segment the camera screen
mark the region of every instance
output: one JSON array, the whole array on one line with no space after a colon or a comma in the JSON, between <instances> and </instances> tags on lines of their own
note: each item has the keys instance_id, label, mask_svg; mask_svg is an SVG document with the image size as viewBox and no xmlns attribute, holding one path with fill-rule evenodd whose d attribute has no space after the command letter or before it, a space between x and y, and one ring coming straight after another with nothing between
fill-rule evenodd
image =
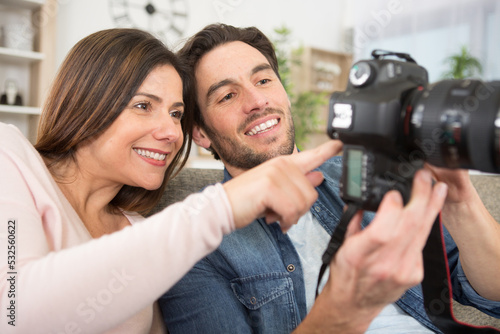
<instances>
[{"instance_id":1,"label":"camera screen","mask_svg":"<svg viewBox=\"0 0 500 334\"><path fill-rule=\"evenodd\" d=\"M356 149L349 149L347 157L347 194L352 197L359 198L361 197L362 169L362 163L363 151Z\"/></svg>"}]
</instances>

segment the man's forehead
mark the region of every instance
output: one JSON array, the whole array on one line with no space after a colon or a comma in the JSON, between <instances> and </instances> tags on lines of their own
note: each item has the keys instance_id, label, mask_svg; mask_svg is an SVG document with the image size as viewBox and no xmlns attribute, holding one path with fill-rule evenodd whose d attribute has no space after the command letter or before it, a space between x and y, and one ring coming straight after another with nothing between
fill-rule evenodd
<instances>
[{"instance_id":1,"label":"man's forehead","mask_svg":"<svg viewBox=\"0 0 500 334\"><path fill-rule=\"evenodd\" d=\"M256 65L264 63L269 63L266 57L260 53L257 49L243 42L237 41L222 44L208 52L201 58L196 67L196 73L202 73L201 79L208 74L215 75L227 75L236 74L237 71L246 71L250 72Z\"/></svg>"}]
</instances>

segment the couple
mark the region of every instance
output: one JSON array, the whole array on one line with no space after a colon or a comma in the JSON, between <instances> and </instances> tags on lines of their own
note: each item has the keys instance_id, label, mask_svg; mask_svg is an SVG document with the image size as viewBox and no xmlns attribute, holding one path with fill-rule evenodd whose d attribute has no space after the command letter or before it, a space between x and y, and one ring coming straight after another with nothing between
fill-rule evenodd
<instances>
[{"instance_id":1,"label":"couple","mask_svg":"<svg viewBox=\"0 0 500 334\"><path fill-rule=\"evenodd\" d=\"M500 261L498 226L482 204L465 173L432 169L441 182L432 187L430 171L417 172L410 203L404 207L398 193L388 192L376 216L358 214L350 224L345 242L331 263L329 277L315 301L314 290L319 266L305 258L319 259L344 206L337 195L340 143L331 141L309 151L298 153L294 144L289 101L279 79L276 58L269 40L255 28L239 29L222 25L208 26L186 43L178 58L147 33L135 30L115 29L98 32L80 41L71 51L61 67L42 114L37 142L34 149L13 126L0 125L0 162L3 170L0 191L0 213L3 229L9 219L17 220L17 297L9 297L5 261L0 265L0 289L2 306L14 302L20 313L15 327L1 322L2 332L91 332L144 333L165 331L163 319L172 333L261 332L323 332L364 333L372 323L391 322L395 328L434 329L418 304L421 295L418 289L402 294L421 281L423 273L421 252L436 214L443 208L443 218L461 253L447 234L454 286L464 300L499 315L497 265ZM156 204L172 175L183 166L192 139L209 149L225 163L227 182L210 187L146 219L141 216ZM204 204L201 215L191 215L190 205ZM365 230L360 230L361 221L373 220Z\"/></svg>"}]
</instances>

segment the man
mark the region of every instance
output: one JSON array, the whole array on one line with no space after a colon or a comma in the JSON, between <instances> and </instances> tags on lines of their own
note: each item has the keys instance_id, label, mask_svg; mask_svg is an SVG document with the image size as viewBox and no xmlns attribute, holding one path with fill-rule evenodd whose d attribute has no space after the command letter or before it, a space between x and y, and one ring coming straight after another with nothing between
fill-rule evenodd
<instances>
[{"instance_id":1,"label":"man","mask_svg":"<svg viewBox=\"0 0 500 334\"><path fill-rule=\"evenodd\" d=\"M226 237L219 248L200 262L175 286L160 301L166 324L172 333L301 333L318 332L363 333L368 329L373 332L393 333L438 331L424 312L420 288L414 286L422 280L422 252L430 227L446 196L446 186L440 182L432 189L430 171L421 171L416 175L410 203L403 208L400 194L391 192L386 195L375 218L370 214L364 214L363 226L373 219L369 226L360 231L361 215L357 215L350 223L345 242L330 265L329 280L321 285L322 291L315 301L315 290L322 254L342 214L343 204L338 194L338 182L341 170L341 160L337 157L329 160L320 167L325 180L317 189L320 196L309 212L284 235L279 228L279 223L268 225L260 218L249 226ZM223 25L210 25L192 37L179 53L192 69L195 78L197 99L196 122L193 137L197 144L208 149L225 164L225 181L275 156L297 153L289 101L279 78L276 58L271 42L256 28L241 29ZM490 301L480 296L500 301L500 288L496 273L500 272L500 235L497 224L487 212L464 173L434 170L438 175L448 178L453 193L448 196L443 215L448 218L447 227L463 249L459 262L457 248L447 232L446 239L454 289L462 298L462 302L478 306L491 314L500 314L500 303ZM482 266L473 260L478 258L496 266ZM468 209L465 204L473 204L476 210ZM472 233L479 239L470 241ZM463 221L475 221L467 225Z\"/></svg>"}]
</instances>

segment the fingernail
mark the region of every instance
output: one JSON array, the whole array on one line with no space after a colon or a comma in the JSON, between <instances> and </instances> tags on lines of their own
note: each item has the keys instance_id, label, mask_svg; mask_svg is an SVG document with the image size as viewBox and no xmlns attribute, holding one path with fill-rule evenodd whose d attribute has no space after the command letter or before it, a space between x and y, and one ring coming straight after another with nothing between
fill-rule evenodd
<instances>
[{"instance_id":1,"label":"fingernail","mask_svg":"<svg viewBox=\"0 0 500 334\"><path fill-rule=\"evenodd\" d=\"M419 171L419 177L420 177L422 181L424 181L428 183L431 183L432 181L432 175L430 171L423 169Z\"/></svg>"},{"instance_id":2,"label":"fingernail","mask_svg":"<svg viewBox=\"0 0 500 334\"><path fill-rule=\"evenodd\" d=\"M445 183L441 182L439 182L434 186L439 197L444 198L447 196L448 187Z\"/></svg>"},{"instance_id":3,"label":"fingernail","mask_svg":"<svg viewBox=\"0 0 500 334\"><path fill-rule=\"evenodd\" d=\"M402 196L401 195L398 191L394 190L389 192L388 192L386 196L388 196L390 200L391 201L396 204L401 205L403 204Z\"/></svg>"}]
</instances>

